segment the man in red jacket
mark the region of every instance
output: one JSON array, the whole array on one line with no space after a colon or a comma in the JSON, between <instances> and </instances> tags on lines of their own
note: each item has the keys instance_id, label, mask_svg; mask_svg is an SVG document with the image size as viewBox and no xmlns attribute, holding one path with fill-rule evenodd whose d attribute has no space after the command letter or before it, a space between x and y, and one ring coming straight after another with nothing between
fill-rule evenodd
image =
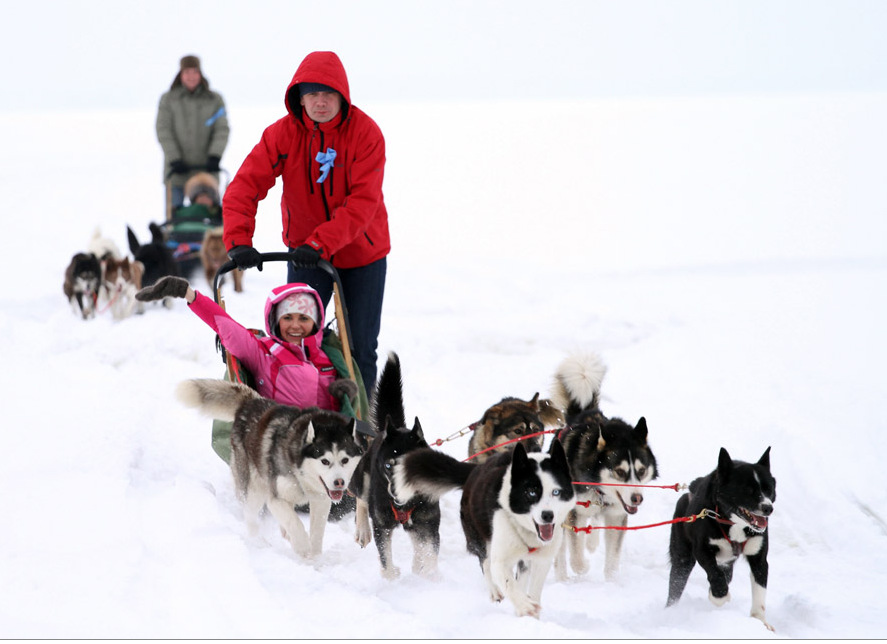
<instances>
[{"instance_id":1,"label":"man in red jacket","mask_svg":"<svg viewBox=\"0 0 887 644\"><path fill-rule=\"evenodd\" d=\"M352 333L352 351L369 394L376 380L377 346L390 242L387 215L382 190L385 160L385 142L379 126L366 114L352 104L345 68L334 52L312 52L303 60L287 88L285 99L287 115L269 126L241 166L225 192L223 201L224 239L230 257L240 268L261 267L259 252L251 246L258 204L264 198L278 177L282 177L282 239L302 269L289 262L287 281L308 283L318 291L327 307L332 293L332 280L326 272L314 268L321 257L335 266L341 279Z\"/></svg>"}]
</instances>

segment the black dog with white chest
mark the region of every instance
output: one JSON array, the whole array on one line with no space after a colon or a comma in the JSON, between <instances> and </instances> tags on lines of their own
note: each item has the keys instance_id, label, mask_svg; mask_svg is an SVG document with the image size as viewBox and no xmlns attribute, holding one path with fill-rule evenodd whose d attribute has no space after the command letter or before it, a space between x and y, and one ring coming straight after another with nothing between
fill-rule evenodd
<instances>
[{"instance_id":1,"label":"black dog with white chest","mask_svg":"<svg viewBox=\"0 0 887 644\"><path fill-rule=\"evenodd\" d=\"M439 501L420 494L398 498L395 491L393 477L398 463L410 452L429 447L417 417L411 429L406 427L400 359L392 351L381 374L374 393L372 419L376 434L367 452L360 460L349 484L349 492L357 497L356 512L356 540L361 547L368 545L371 539L376 542L384 579L396 579L401 572L394 563L392 549L392 535L399 526L411 537L414 552L412 569L415 574L433 578L438 574L437 563L440 545L440 527L441 515Z\"/></svg>"},{"instance_id":2,"label":"black dog with white chest","mask_svg":"<svg viewBox=\"0 0 887 644\"><path fill-rule=\"evenodd\" d=\"M725 448L721 448L717 467L711 474L694 480L676 504L675 519L699 515L704 510L712 514L694 521L674 523L671 531L670 552L671 567L667 605L671 606L680 599L694 565L698 563L706 573L710 585L709 599L718 607L730 600L729 588L736 560L742 555L749 563L752 580L752 601L751 616L761 620L768 629L774 630L765 620L765 600L768 575L768 517L772 514L776 493L776 481L770 472L769 446L757 463L752 464L732 459Z\"/></svg>"}]
</instances>

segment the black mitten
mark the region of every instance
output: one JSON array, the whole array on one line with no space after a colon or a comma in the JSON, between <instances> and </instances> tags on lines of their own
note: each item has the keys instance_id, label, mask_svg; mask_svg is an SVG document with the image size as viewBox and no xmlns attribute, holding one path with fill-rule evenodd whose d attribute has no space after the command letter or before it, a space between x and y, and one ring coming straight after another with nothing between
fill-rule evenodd
<instances>
[{"instance_id":1,"label":"black mitten","mask_svg":"<svg viewBox=\"0 0 887 644\"><path fill-rule=\"evenodd\" d=\"M206 167L207 171L212 172L218 172L220 169L220 157L212 155L207 157Z\"/></svg>"},{"instance_id":2,"label":"black mitten","mask_svg":"<svg viewBox=\"0 0 887 644\"><path fill-rule=\"evenodd\" d=\"M239 245L231 248L228 252L228 256L242 271L255 266L261 272L263 261L260 254L256 249L250 246L243 245Z\"/></svg>"},{"instance_id":3,"label":"black mitten","mask_svg":"<svg viewBox=\"0 0 887 644\"><path fill-rule=\"evenodd\" d=\"M175 276L165 276L159 280L152 286L146 287L137 292L135 296L138 301L154 301L162 299L165 297L184 298L189 288L189 282L185 279Z\"/></svg>"},{"instance_id":4,"label":"black mitten","mask_svg":"<svg viewBox=\"0 0 887 644\"><path fill-rule=\"evenodd\" d=\"M182 159L177 159L170 162L170 170L171 174L184 174L188 172L188 166Z\"/></svg>"}]
</instances>

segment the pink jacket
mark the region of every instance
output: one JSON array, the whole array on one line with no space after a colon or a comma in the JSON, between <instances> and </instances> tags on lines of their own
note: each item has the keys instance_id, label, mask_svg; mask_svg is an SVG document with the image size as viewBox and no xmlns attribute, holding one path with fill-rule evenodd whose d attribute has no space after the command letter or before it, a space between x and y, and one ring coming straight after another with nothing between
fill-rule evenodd
<instances>
[{"instance_id":1,"label":"pink jacket","mask_svg":"<svg viewBox=\"0 0 887 644\"><path fill-rule=\"evenodd\" d=\"M303 408L313 406L338 411L340 402L329 393L329 386L337 377L335 368L321 348L324 313L323 304L315 290L304 284L287 284L273 289L265 304L265 324L267 337L257 337L253 332L239 324L211 299L198 292L194 301L189 305L192 311L218 334L223 346L245 366L255 378L258 392L263 396L281 403ZM301 346L279 338L274 309L277 303L288 295L299 292L309 293L316 299L321 322L316 333L304 339Z\"/></svg>"}]
</instances>

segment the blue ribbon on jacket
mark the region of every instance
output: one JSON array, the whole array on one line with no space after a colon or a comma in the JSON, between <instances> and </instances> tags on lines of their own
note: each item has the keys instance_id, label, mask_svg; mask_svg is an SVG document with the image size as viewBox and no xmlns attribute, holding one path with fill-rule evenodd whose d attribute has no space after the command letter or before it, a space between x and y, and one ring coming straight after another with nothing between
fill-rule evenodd
<instances>
[{"instance_id":1,"label":"blue ribbon on jacket","mask_svg":"<svg viewBox=\"0 0 887 644\"><path fill-rule=\"evenodd\" d=\"M319 163L321 164L320 168L321 174L320 178L315 182L322 183L327 179L329 172L333 167L333 163L337 154L335 150L331 148L327 148L326 152L318 152L315 159Z\"/></svg>"},{"instance_id":2,"label":"blue ribbon on jacket","mask_svg":"<svg viewBox=\"0 0 887 644\"><path fill-rule=\"evenodd\" d=\"M205 123L205 127L210 127L221 117L225 116L226 112L225 107L221 106Z\"/></svg>"}]
</instances>

